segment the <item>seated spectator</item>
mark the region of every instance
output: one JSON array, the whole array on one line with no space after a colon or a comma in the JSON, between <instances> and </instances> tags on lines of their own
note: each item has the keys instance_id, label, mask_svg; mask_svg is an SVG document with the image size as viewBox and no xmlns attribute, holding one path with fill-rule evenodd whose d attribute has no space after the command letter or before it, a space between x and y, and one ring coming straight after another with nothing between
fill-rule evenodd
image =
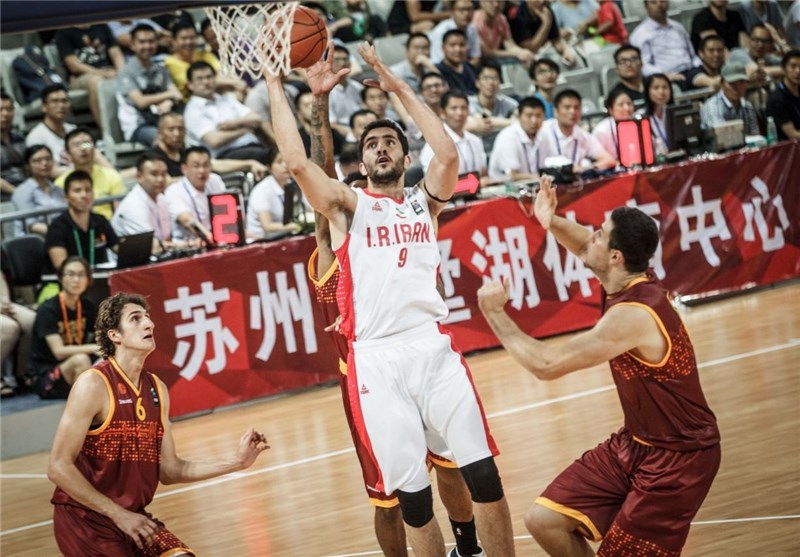
<instances>
[{"instance_id":1,"label":"seated spectator","mask_svg":"<svg viewBox=\"0 0 800 557\"><path fill-rule=\"evenodd\" d=\"M670 151L671 147L667 133L666 114L666 106L673 104L673 91L668 77L663 74L652 74L646 78L645 83L646 94L645 99L645 107L636 112L649 118L654 150L657 154L665 154Z\"/></svg>"},{"instance_id":2,"label":"seated spectator","mask_svg":"<svg viewBox=\"0 0 800 557\"><path fill-rule=\"evenodd\" d=\"M277 149L272 149L270 153L271 162L268 176L257 184L250 193L248 200L246 222L246 231L248 238L272 240L291 234L300 232L301 228L299 224L295 222L283 223L284 211L285 189L291 180L291 175L287 168L282 156Z\"/></svg>"},{"instance_id":3,"label":"seated spectator","mask_svg":"<svg viewBox=\"0 0 800 557\"><path fill-rule=\"evenodd\" d=\"M312 118L313 116L313 95L310 90L306 90L299 93L295 99L296 110L300 134L304 144L307 156L311 157L311 138L313 134ZM346 138L337 130L332 127L331 131L333 143L334 154L338 154L346 143ZM357 110L351 117L349 124L352 128L354 118L365 110Z\"/></svg>"},{"instance_id":4,"label":"seated spectator","mask_svg":"<svg viewBox=\"0 0 800 557\"><path fill-rule=\"evenodd\" d=\"M14 103L12 98L3 90L0 94L0 140L2 147L0 154L0 191L4 201L14 193L16 187L26 180L24 158L25 136L13 127L14 113Z\"/></svg>"},{"instance_id":5,"label":"seated spectator","mask_svg":"<svg viewBox=\"0 0 800 557\"><path fill-rule=\"evenodd\" d=\"M589 28L596 25L599 6L595 0L555 0L552 4L552 10L555 16L563 36L572 37L570 36L581 37L586 35Z\"/></svg>"},{"instance_id":6,"label":"seated spectator","mask_svg":"<svg viewBox=\"0 0 800 557\"><path fill-rule=\"evenodd\" d=\"M550 42L567 66L573 66L576 61L574 52L566 45L561 36L559 27L551 8L545 0L523 0L517 4L510 2L506 3L505 14L510 26L512 37L519 45L535 54L541 49L546 42Z\"/></svg>"},{"instance_id":7,"label":"seated spectator","mask_svg":"<svg viewBox=\"0 0 800 557\"><path fill-rule=\"evenodd\" d=\"M186 100L194 93L189 86L191 79L188 74L190 68L194 63L202 62L211 67L215 75L214 86L214 92L221 92L234 91L241 100L246 95L246 84L241 80L235 77L215 76L220 66L219 60L209 51L198 49L197 44L197 32L193 22L186 21L178 24L172 28L172 32L174 43L174 50L172 55L166 57L164 64L177 88Z\"/></svg>"},{"instance_id":8,"label":"seated spectator","mask_svg":"<svg viewBox=\"0 0 800 557\"><path fill-rule=\"evenodd\" d=\"M43 120L34 126L28 133L25 139L26 146L42 144L48 146L54 156L55 164L54 172L59 174L69 169L72 163L65 147L65 136L78 126L66 121L70 111L71 102L66 87L61 83L50 85L43 89L41 95Z\"/></svg>"},{"instance_id":9,"label":"seated spectator","mask_svg":"<svg viewBox=\"0 0 800 557\"><path fill-rule=\"evenodd\" d=\"M428 108L441 117L444 115L441 107L441 96L449 90L448 84L440 74L431 72L423 75L420 80L420 89L422 99Z\"/></svg>"},{"instance_id":10,"label":"seated spectator","mask_svg":"<svg viewBox=\"0 0 800 557\"><path fill-rule=\"evenodd\" d=\"M792 48L800 48L800 0L794 0L786 14L784 21L784 25L787 43Z\"/></svg>"},{"instance_id":11,"label":"seated spectator","mask_svg":"<svg viewBox=\"0 0 800 557\"><path fill-rule=\"evenodd\" d=\"M780 65L782 55L774 51L774 41L768 29L763 24L755 24L751 29L748 48L733 48L728 57L728 62L733 61L741 63L745 66L746 72L752 85L763 86L767 85L770 80L779 79L783 76L783 70Z\"/></svg>"},{"instance_id":12,"label":"seated spectator","mask_svg":"<svg viewBox=\"0 0 800 557\"><path fill-rule=\"evenodd\" d=\"M467 95L458 91L450 91L442 96L441 102L444 113L444 125L445 129L455 143L459 156L459 175L470 173L479 173L483 184L488 173L486 155L481 139L466 130L466 124L469 112ZM421 151L419 159L421 165L426 172L433 157L433 150L427 142Z\"/></svg>"},{"instance_id":13,"label":"seated spectator","mask_svg":"<svg viewBox=\"0 0 800 557\"><path fill-rule=\"evenodd\" d=\"M226 95L220 95L215 92L215 70L205 62L193 62L187 73L192 94L184 112L189 141L193 145L201 145L207 147L214 158L254 159L266 165L267 150L260 142L254 132L261 129L261 120L257 115L236 99Z\"/></svg>"},{"instance_id":14,"label":"seated spectator","mask_svg":"<svg viewBox=\"0 0 800 557\"><path fill-rule=\"evenodd\" d=\"M462 91L468 94L477 94L477 88L475 84L477 76L474 68L466 59L466 36L463 31L455 29L446 32L443 39L444 60L436 65L436 67L446 82L451 91Z\"/></svg>"},{"instance_id":15,"label":"seated spectator","mask_svg":"<svg viewBox=\"0 0 800 557\"><path fill-rule=\"evenodd\" d=\"M131 29L131 49L134 56L128 59L120 72L117 91L118 117L122 132L126 140L142 143L147 146L152 146L157 136L157 127L159 115L171 112L182 102L183 98L164 67L154 63L152 59L156 52L157 44L156 31L151 27L143 24Z\"/></svg>"},{"instance_id":16,"label":"seated spectator","mask_svg":"<svg viewBox=\"0 0 800 557\"><path fill-rule=\"evenodd\" d=\"M693 68L701 64L695 53L689 35L680 23L667 17L670 4L668 0L646 0L645 5L648 17L634 29L630 36L630 43L640 49L642 59L644 63L643 74L647 76L654 73L661 73L667 75L671 82L675 82L683 89L687 89L686 74Z\"/></svg>"},{"instance_id":17,"label":"seated spectator","mask_svg":"<svg viewBox=\"0 0 800 557\"><path fill-rule=\"evenodd\" d=\"M592 135L609 154L618 162L619 157L619 145L617 133L617 122L632 118L634 113L634 108L632 99L622 89L612 90L605 100L605 106L609 116L597 123L592 131Z\"/></svg>"},{"instance_id":18,"label":"seated spectator","mask_svg":"<svg viewBox=\"0 0 800 557\"><path fill-rule=\"evenodd\" d=\"M115 169L98 164L95 157L96 149L93 138L86 128L76 128L68 133L65 138L65 145L73 165L74 170L80 170L89 174L94 188L93 193L94 200L125 194L126 190L121 175ZM109 203L95 207L95 212L109 219L113 212L113 204ZM73 170L68 170L55 179L55 184L64 189L67 177L71 174Z\"/></svg>"},{"instance_id":19,"label":"seated spectator","mask_svg":"<svg viewBox=\"0 0 800 557\"><path fill-rule=\"evenodd\" d=\"M704 130L711 130L715 125L727 121L739 119L744 120L744 135L756 135L760 134L756 109L744 98L748 85L748 79L742 64L737 62L727 62L721 70L721 90L716 94L705 101L700 112L702 126Z\"/></svg>"},{"instance_id":20,"label":"seated spectator","mask_svg":"<svg viewBox=\"0 0 800 557\"><path fill-rule=\"evenodd\" d=\"M483 139L485 152L491 152L493 144L498 132L511 124L513 112L517 109L518 102L509 96L499 93L501 78L501 71L499 66L492 62L487 62L478 69L478 78L476 82L478 94L469 96L469 111L470 115L467 122L466 129Z\"/></svg>"},{"instance_id":21,"label":"seated spectator","mask_svg":"<svg viewBox=\"0 0 800 557\"><path fill-rule=\"evenodd\" d=\"M362 103L365 108L377 115L378 119L390 119L399 123L404 129L408 130L416 125L410 118L407 112L395 95L390 95L378 86L365 86L361 93Z\"/></svg>"},{"instance_id":22,"label":"seated spectator","mask_svg":"<svg viewBox=\"0 0 800 557\"><path fill-rule=\"evenodd\" d=\"M496 138L490 155L488 173L490 178L512 180L524 180L537 178L540 164L537 139L540 128L545 119L544 105L540 100L534 97L525 97L519 102L518 111L518 117L507 127L500 131Z\"/></svg>"},{"instance_id":23,"label":"seated spectator","mask_svg":"<svg viewBox=\"0 0 800 557\"><path fill-rule=\"evenodd\" d=\"M360 173L359 167L361 160L361 155L357 144L347 144L342 150L335 164L335 168L338 180L344 181L350 174Z\"/></svg>"},{"instance_id":24,"label":"seated spectator","mask_svg":"<svg viewBox=\"0 0 800 557\"><path fill-rule=\"evenodd\" d=\"M124 65L124 57L107 24L101 23L88 26L64 28L56 31L54 39L60 56L70 76L70 88L87 90L90 108L95 122L99 127L101 122L98 88L100 81L115 78Z\"/></svg>"},{"instance_id":25,"label":"seated spectator","mask_svg":"<svg viewBox=\"0 0 800 557\"><path fill-rule=\"evenodd\" d=\"M58 279L62 288L58 295L45 301L37 308L31 344L31 375L35 392L43 399L65 399L78 376L91 367L92 361L100 356L100 348L94 341L96 309L92 301L84 295L92 281L90 265L83 257L72 256L65 259L58 269Z\"/></svg>"},{"instance_id":26,"label":"seated spectator","mask_svg":"<svg viewBox=\"0 0 800 557\"><path fill-rule=\"evenodd\" d=\"M480 0L480 9L474 13L472 23L477 30L480 41L482 58L495 58L516 59L527 68L534 61L534 54L529 50L521 47L513 39L508 21L503 14L503 2L496 0Z\"/></svg>"},{"instance_id":27,"label":"seated spectator","mask_svg":"<svg viewBox=\"0 0 800 557\"><path fill-rule=\"evenodd\" d=\"M108 250L117 248L117 236L107 219L102 215L92 212L92 204L94 200L92 176L82 170L75 170L66 177L64 185L65 196L67 203L67 210L50 223L45 240L45 249L48 256L45 261L44 274L53 274L69 256L77 255L88 260L90 267L94 268L97 264L109 262Z\"/></svg>"},{"instance_id":28,"label":"seated spectator","mask_svg":"<svg viewBox=\"0 0 800 557\"><path fill-rule=\"evenodd\" d=\"M785 38L784 31L784 17L781 8L776 0L742 0L736 8L742 18L747 33L749 34L754 26L758 24L764 25L770 32L773 36L773 40L777 42L778 38Z\"/></svg>"},{"instance_id":29,"label":"seated spectator","mask_svg":"<svg viewBox=\"0 0 800 557\"><path fill-rule=\"evenodd\" d=\"M534 62L529 71L529 76L535 88L534 97L539 99L543 103L545 111L545 118L549 119L554 117L554 105L555 91L560 70L559 66L553 61L547 58L540 58Z\"/></svg>"},{"instance_id":30,"label":"seated spectator","mask_svg":"<svg viewBox=\"0 0 800 557\"><path fill-rule=\"evenodd\" d=\"M3 369L2 382L0 386L0 397L5 398L16 395L17 388L30 386L30 379L28 363L30 351L31 338L36 312L25 306L13 302L10 289L4 275L0 272L0 363ZM6 366L6 360L13 353L17 354L12 366Z\"/></svg>"},{"instance_id":31,"label":"seated spectator","mask_svg":"<svg viewBox=\"0 0 800 557\"><path fill-rule=\"evenodd\" d=\"M208 17L201 22L200 29L200 33L205 43L205 49L212 54L215 58L219 59L219 41L211 21Z\"/></svg>"},{"instance_id":32,"label":"seated spectator","mask_svg":"<svg viewBox=\"0 0 800 557\"><path fill-rule=\"evenodd\" d=\"M261 128L271 145L275 143L274 129L272 128L270 110L270 102L265 80L261 79L254 84L248 92L244 102L244 105L253 112L258 115L262 123ZM291 82L284 76L282 79L285 94L293 110L296 98L300 90L297 85Z\"/></svg>"},{"instance_id":33,"label":"seated spectator","mask_svg":"<svg viewBox=\"0 0 800 557\"><path fill-rule=\"evenodd\" d=\"M545 168L549 164L547 159L551 157L558 157L572 161L574 172L581 172L593 168L602 170L612 168L617 164L614 157L606 151L598 141L578 125L581 117L581 97L575 90L565 89L555 96L555 117L544 122L539 132L539 157L541 161L541 168Z\"/></svg>"},{"instance_id":34,"label":"seated spectator","mask_svg":"<svg viewBox=\"0 0 800 557\"><path fill-rule=\"evenodd\" d=\"M367 41L371 42L377 37L384 37L388 29L387 25L380 16L372 14L368 3L363 0L327 0L326 5L327 10L335 21L330 26L335 28L329 35L346 43L360 41Z\"/></svg>"},{"instance_id":35,"label":"seated spectator","mask_svg":"<svg viewBox=\"0 0 800 557\"><path fill-rule=\"evenodd\" d=\"M340 77L339 84L334 87L329 94L329 115L332 128L337 130L342 136L347 136L350 131L348 126L350 115L361 108L361 92L364 86L347 75ZM349 50L337 44L334 48L331 70L334 75L343 69L351 66Z\"/></svg>"},{"instance_id":36,"label":"seated spectator","mask_svg":"<svg viewBox=\"0 0 800 557\"><path fill-rule=\"evenodd\" d=\"M747 32L740 13L734 10L728 9L728 0L709 0L708 6L697 13L693 18L691 28L691 39L695 50L699 51L702 39L707 36L716 35L722 38L727 49L732 49L747 44Z\"/></svg>"},{"instance_id":37,"label":"seated spectator","mask_svg":"<svg viewBox=\"0 0 800 557\"><path fill-rule=\"evenodd\" d=\"M644 78L642 72L642 64L641 53L639 49L627 43L614 51L615 68L620 81L612 90L622 90L636 103L640 101L643 102L645 97Z\"/></svg>"},{"instance_id":38,"label":"seated spectator","mask_svg":"<svg viewBox=\"0 0 800 557\"><path fill-rule=\"evenodd\" d=\"M474 6L472 0L456 0L452 3L451 10L452 17L439 22L429 34L430 44L430 58L434 65L444 60L443 42L445 34L452 29L458 29L464 32L467 46L467 59L471 64L476 65L480 62L481 54L481 47L477 29L472 23L474 12Z\"/></svg>"},{"instance_id":39,"label":"seated spectator","mask_svg":"<svg viewBox=\"0 0 800 557\"><path fill-rule=\"evenodd\" d=\"M395 0L387 18L389 32L394 35L419 32L427 34L439 22L449 17L449 11L435 12L436 0Z\"/></svg>"},{"instance_id":40,"label":"seated spectator","mask_svg":"<svg viewBox=\"0 0 800 557\"><path fill-rule=\"evenodd\" d=\"M347 138L348 142L358 144L363 133L367 125L379 119L375 113L368 109L362 109L352 113L350 121L350 125L352 132Z\"/></svg>"},{"instance_id":41,"label":"seated spectator","mask_svg":"<svg viewBox=\"0 0 800 557\"><path fill-rule=\"evenodd\" d=\"M425 73L432 72L438 72L434 64L429 57L431 44L429 39L425 34L417 33L410 36L406 43L406 59L391 66L392 72L400 78L407 82L416 93L420 94L420 79Z\"/></svg>"},{"instance_id":42,"label":"seated spectator","mask_svg":"<svg viewBox=\"0 0 800 557\"><path fill-rule=\"evenodd\" d=\"M185 240L195 239L208 244L212 238L209 207L206 195L225 192L225 184L219 176L211 172L211 156L209 150L202 146L194 146L185 150L182 166L183 177L180 181L172 183L165 191L172 229L172 239L177 240Z\"/></svg>"},{"instance_id":43,"label":"seated spectator","mask_svg":"<svg viewBox=\"0 0 800 557\"><path fill-rule=\"evenodd\" d=\"M30 177L18 186L12 197L12 201L16 211L30 211L40 209L64 207L66 203L64 192L53 183L51 178L52 174L53 158L50 149L44 145L33 145L25 150L24 156L25 164ZM53 217L48 215L27 218L23 221L15 221L16 234L35 233L43 236L47 235L48 223Z\"/></svg>"},{"instance_id":44,"label":"seated spectator","mask_svg":"<svg viewBox=\"0 0 800 557\"><path fill-rule=\"evenodd\" d=\"M153 29L157 35L157 46L156 53L160 56L170 52L173 43L171 33L162 27L152 19L136 19L132 20L119 20L107 22L117 43L122 50L126 58L133 55L132 46L133 39L132 34L132 30L141 25L147 26Z\"/></svg>"},{"instance_id":45,"label":"seated spectator","mask_svg":"<svg viewBox=\"0 0 800 557\"><path fill-rule=\"evenodd\" d=\"M722 38L716 35L709 35L702 39L698 54L702 61L702 65L687 73L687 79L693 88L703 88L710 87L719 91L721 81L720 72L725 60L725 46Z\"/></svg>"},{"instance_id":46,"label":"seated spectator","mask_svg":"<svg viewBox=\"0 0 800 557\"><path fill-rule=\"evenodd\" d=\"M626 44L628 40L628 33L623 21L622 14L617 4L614 0L599 0L599 8L597 14L596 29L588 28L589 35L602 37L603 40L608 43L618 45Z\"/></svg>"},{"instance_id":47,"label":"seated spectator","mask_svg":"<svg viewBox=\"0 0 800 557\"><path fill-rule=\"evenodd\" d=\"M174 112L161 115L159 120L158 135L154 146L151 152L156 153L164 159L167 165L169 175L172 181L183 176L181 166L186 147L186 129L183 116ZM266 166L254 159L212 159L211 166L213 172L221 173L238 172L252 172L257 179L261 179L266 173Z\"/></svg>"},{"instance_id":48,"label":"seated spectator","mask_svg":"<svg viewBox=\"0 0 800 557\"><path fill-rule=\"evenodd\" d=\"M782 60L782 66L785 73L782 81L769 96L766 110L767 116L773 117L776 125L779 139L800 139L800 50L794 49L785 54Z\"/></svg>"},{"instance_id":49,"label":"seated spectator","mask_svg":"<svg viewBox=\"0 0 800 557\"><path fill-rule=\"evenodd\" d=\"M164 194L169 178L166 161L153 152L141 155L137 161L136 184L119 204L111 220L111 224L118 237L152 231L154 233L151 253L157 255L171 243L171 228L168 204Z\"/></svg>"}]
</instances>

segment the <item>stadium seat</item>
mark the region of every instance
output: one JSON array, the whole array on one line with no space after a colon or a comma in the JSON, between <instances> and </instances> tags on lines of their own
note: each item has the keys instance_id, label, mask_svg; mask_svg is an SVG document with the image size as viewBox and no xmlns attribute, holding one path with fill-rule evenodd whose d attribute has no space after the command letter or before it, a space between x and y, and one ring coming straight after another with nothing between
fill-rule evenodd
<instances>
[{"instance_id":1,"label":"stadium seat","mask_svg":"<svg viewBox=\"0 0 800 557\"><path fill-rule=\"evenodd\" d=\"M532 85L529 77L528 70L520 64L505 64L501 66L502 87L505 94L513 95L521 98L530 94Z\"/></svg>"},{"instance_id":2,"label":"stadium seat","mask_svg":"<svg viewBox=\"0 0 800 557\"><path fill-rule=\"evenodd\" d=\"M2 242L2 250L7 262L13 287L34 286L40 283L46 255L45 251L44 238L36 234L28 234L21 236L7 239Z\"/></svg>"},{"instance_id":3,"label":"stadium seat","mask_svg":"<svg viewBox=\"0 0 800 557\"><path fill-rule=\"evenodd\" d=\"M375 38L373 42L377 53L381 60L389 66L398 63L406 58L406 43L408 39L408 34L400 34L392 36Z\"/></svg>"},{"instance_id":4,"label":"stadium seat","mask_svg":"<svg viewBox=\"0 0 800 557\"><path fill-rule=\"evenodd\" d=\"M600 71L601 87L603 95L607 96L613 88L619 81L619 77L614 64L604 66Z\"/></svg>"},{"instance_id":5,"label":"stadium seat","mask_svg":"<svg viewBox=\"0 0 800 557\"><path fill-rule=\"evenodd\" d=\"M103 134L102 138L104 144L102 150L113 166L119 168L132 166L138 157L148 148L144 145L136 142L129 142L124 139L118 120L118 103L116 95L117 85L117 80L101 80L98 87L99 104Z\"/></svg>"},{"instance_id":6,"label":"stadium seat","mask_svg":"<svg viewBox=\"0 0 800 557\"><path fill-rule=\"evenodd\" d=\"M559 76L558 85L558 91L566 89L574 89L580 94L583 100L583 111L585 112L590 109L596 110L598 99L602 97L598 73L593 68L587 68L568 72L564 72Z\"/></svg>"}]
</instances>

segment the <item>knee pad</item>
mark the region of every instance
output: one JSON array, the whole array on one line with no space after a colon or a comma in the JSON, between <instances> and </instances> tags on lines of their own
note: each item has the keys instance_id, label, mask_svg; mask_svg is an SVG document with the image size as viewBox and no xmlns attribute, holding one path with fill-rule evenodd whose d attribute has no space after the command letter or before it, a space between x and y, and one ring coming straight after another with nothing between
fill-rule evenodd
<instances>
[{"instance_id":1,"label":"knee pad","mask_svg":"<svg viewBox=\"0 0 800 557\"><path fill-rule=\"evenodd\" d=\"M411 493L398 490L396 493L399 500L404 522L410 526L416 528L421 528L430 522L433 517L433 509L432 488L430 486L420 491Z\"/></svg>"},{"instance_id":2,"label":"knee pad","mask_svg":"<svg viewBox=\"0 0 800 557\"><path fill-rule=\"evenodd\" d=\"M491 456L460 468L466 484L471 494L473 501L477 503L491 503L501 500L504 496L503 488L495 462Z\"/></svg>"}]
</instances>

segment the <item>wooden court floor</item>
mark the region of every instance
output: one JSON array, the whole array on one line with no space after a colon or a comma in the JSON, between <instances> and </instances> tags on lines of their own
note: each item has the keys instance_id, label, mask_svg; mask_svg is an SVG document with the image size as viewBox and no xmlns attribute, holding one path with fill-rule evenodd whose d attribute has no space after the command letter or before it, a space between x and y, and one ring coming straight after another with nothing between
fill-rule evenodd
<instances>
[{"instance_id":1,"label":"wooden court floor","mask_svg":"<svg viewBox=\"0 0 800 557\"><path fill-rule=\"evenodd\" d=\"M288 397L273 399L176 423L174 430L179 452L186 457L233 450L239 435L251 424L266 432L272 447L250 471L206 482L160 489L150 509L201 556L260 556L303 557L380 555L372 531L372 509L366 502L354 453L344 424L338 387L326 387ZM723 460L717 479L693 527L683 554L690 557L766 556L800 556L800 284L795 283L682 310L699 358L702 384L722 431ZM523 528L522 514L551 478L585 450L594 446L621 425L621 411L606 364L546 384L522 371L502 349L468 358L502 455L498 459L512 514L518 555L544 556ZM4 556L38 557L58 554L52 533L50 497L53 487L44 476L48 454L42 453L2 462L0 552ZM436 514L444 526L447 517L437 500Z\"/></svg>"}]
</instances>

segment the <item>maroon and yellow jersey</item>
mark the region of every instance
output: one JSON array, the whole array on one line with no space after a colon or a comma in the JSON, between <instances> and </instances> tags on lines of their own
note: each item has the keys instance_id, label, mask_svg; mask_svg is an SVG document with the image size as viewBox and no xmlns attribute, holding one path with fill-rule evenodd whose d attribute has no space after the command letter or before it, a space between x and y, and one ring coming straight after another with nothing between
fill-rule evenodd
<instances>
[{"instance_id":1,"label":"maroon and yellow jersey","mask_svg":"<svg viewBox=\"0 0 800 557\"><path fill-rule=\"evenodd\" d=\"M615 305L625 304L640 307L649 312L658 325L667 343L667 353L659 363L646 362L628 352L611 359L610 365L625 417L625 426L637 439L661 448L679 451L691 451L719 444L720 436L715 417L708 405L700 384L694 349L684 325L671 303L667 291L649 272L647 276L634 280L622 291L612 296L603 292L603 314Z\"/></svg>"},{"instance_id":2,"label":"maroon and yellow jersey","mask_svg":"<svg viewBox=\"0 0 800 557\"><path fill-rule=\"evenodd\" d=\"M84 373L96 373L104 380L109 398L109 413L103 423L89 430L75 464L93 487L129 511L139 512L152 501L159 481L159 470L164 424L163 408L164 394L156 376L148 372L142 372L139 387L134 386L112 357ZM51 503L83 507L60 488L56 488Z\"/></svg>"},{"instance_id":3,"label":"maroon and yellow jersey","mask_svg":"<svg viewBox=\"0 0 800 557\"><path fill-rule=\"evenodd\" d=\"M318 256L318 249L316 249L309 258L308 267L308 275L314 286L317 301L321 307L326 326L334 323L340 314L337 304L337 291L340 273L337 260L334 260L330 267L321 277L317 278L316 264ZM346 362L349 350L346 338L338 332L334 332L332 336L333 340L342 362Z\"/></svg>"}]
</instances>

